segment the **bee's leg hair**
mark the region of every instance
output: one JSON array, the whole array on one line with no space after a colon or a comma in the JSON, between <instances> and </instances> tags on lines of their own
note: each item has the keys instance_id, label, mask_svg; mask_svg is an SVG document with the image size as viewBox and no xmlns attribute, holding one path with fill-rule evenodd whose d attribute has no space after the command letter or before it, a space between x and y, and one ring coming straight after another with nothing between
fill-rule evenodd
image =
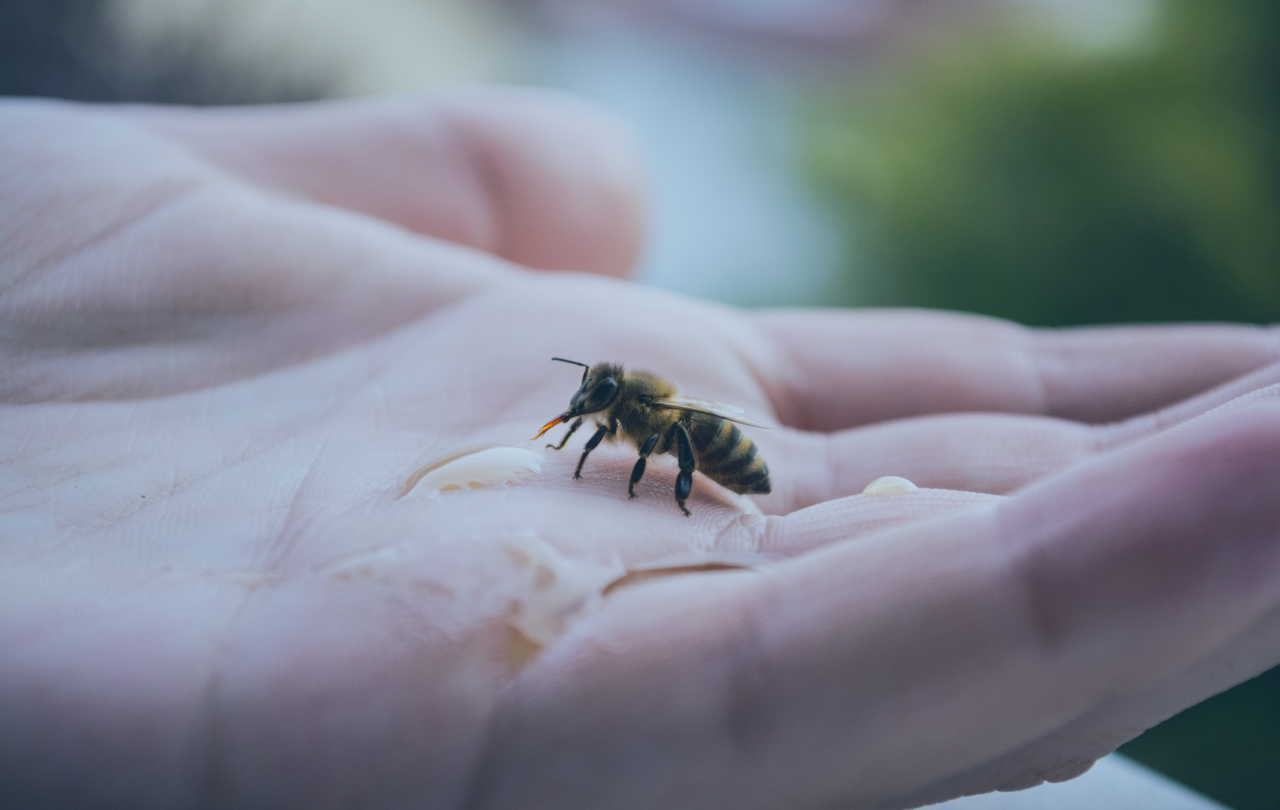
<instances>
[{"instance_id":1,"label":"bee's leg hair","mask_svg":"<svg viewBox=\"0 0 1280 810\"><path fill-rule=\"evenodd\" d=\"M600 425L597 431L588 441L585 446L585 449L578 463L573 477L576 479L581 478L581 472L583 465L591 451L597 447L605 435L611 431L608 426Z\"/></svg>"},{"instance_id":2,"label":"bee's leg hair","mask_svg":"<svg viewBox=\"0 0 1280 810\"><path fill-rule=\"evenodd\" d=\"M690 511L686 508L685 503L690 494L692 485L692 473L696 467L696 463L688 434L684 426L678 422L673 426L677 445L680 472L677 477L675 487L675 497L680 508L686 516L691 516Z\"/></svg>"},{"instance_id":3,"label":"bee's leg hair","mask_svg":"<svg viewBox=\"0 0 1280 810\"><path fill-rule=\"evenodd\" d=\"M661 436L660 432L654 432L644 443L639 450L639 458L634 467L631 476L629 487L629 498L633 499L637 497L634 491L634 487L642 478L646 465L646 459L653 451Z\"/></svg>"},{"instance_id":4,"label":"bee's leg hair","mask_svg":"<svg viewBox=\"0 0 1280 810\"><path fill-rule=\"evenodd\" d=\"M557 451L563 449L569 439L573 434L583 423L583 417L578 417L571 425L569 429L558 444L547 443L546 447Z\"/></svg>"}]
</instances>

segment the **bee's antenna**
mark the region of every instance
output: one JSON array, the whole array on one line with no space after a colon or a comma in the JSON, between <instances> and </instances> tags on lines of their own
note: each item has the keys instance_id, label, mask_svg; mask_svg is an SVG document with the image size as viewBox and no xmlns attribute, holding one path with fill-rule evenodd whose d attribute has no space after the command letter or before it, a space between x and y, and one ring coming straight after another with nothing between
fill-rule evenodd
<instances>
[{"instance_id":1,"label":"bee's antenna","mask_svg":"<svg viewBox=\"0 0 1280 810\"><path fill-rule=\"evenodd\" d=\"M577 365L584 367L583 378L585 382L589 365L582 363L557 357L553 357L552 360Z\"/></svg>"}]
</instances>

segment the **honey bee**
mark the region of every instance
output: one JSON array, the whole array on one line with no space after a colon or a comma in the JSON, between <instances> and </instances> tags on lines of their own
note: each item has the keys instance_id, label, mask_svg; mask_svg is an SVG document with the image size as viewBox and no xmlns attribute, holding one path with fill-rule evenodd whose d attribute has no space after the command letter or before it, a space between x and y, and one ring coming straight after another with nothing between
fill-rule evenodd
<instances>
[{"instance_id":1,"label":"honey bee","mask_svg":"<svg viewBox=\"0 0 1280 810\"><path fill-rule=\"evenodd\" d=\"M621 365L601 361L593 366L561 358L551 359L584 367L583 378L566 411L543 426L533 440L537 440L555 425L574 420L559 443L546 446L560 451L587 416L596 414L597 431L587 442L573 477L581 478L582 467L591 452L605 439L630 441L640 454L632 471L628 491L630 499L637 497L633 489L643 476L647 458L654 453L676 455L680 469L675 484L675 499L686 517L691 514L685 505L691 491L693 470L698 469L714 481L738 494L768 494L771 488L767 466L756 445L732 423L766 427L745 418L742 411L734 407L680 396L676 385L652 373L637 370L625 371Z\"/></svg>"}]
</instances>

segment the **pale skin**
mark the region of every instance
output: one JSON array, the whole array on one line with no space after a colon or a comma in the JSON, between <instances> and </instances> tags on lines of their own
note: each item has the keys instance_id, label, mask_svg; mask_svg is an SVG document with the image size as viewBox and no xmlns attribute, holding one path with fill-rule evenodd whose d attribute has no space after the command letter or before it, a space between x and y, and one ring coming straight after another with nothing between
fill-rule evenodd
<instances>
[{"instance_id":1,"label":"pale skin","mask_svg":"<svg viewBox=\"0 0 1280 810\"><path fill-rule=\"evenodd\" d=\"M736 311L620 281L642 241L640 171L622 133L598 112L560 97L501 91L413 101L206 112L6 102L0 115L0 798L3 806L567 808L754 808L903 807L961 794L1070 777L1155 722L1280 662L1280 407L1280 343L1273 329L1215 326L1037 332L989 319L929 312ZM633 501L625 497L634 448L603 444L573 481L581 439L546 457L542 474L517 486L396 500L397 488L422 464L467 444L519 445L566 406L581 372L549 357L618 361L669 376L689 395L740 405L773 429L746 429L769 461L774 493L748 500L695 475L689 520L673 504L674 458L654 457ZM762 553L777 561L765 572L691 573L620 589L521 668L509 656L509 568L496 545L530 531L569 559L636 563L689 552ZM926 489L896 496L857 495L878 475L903 475ZM399 562L367 576L331 577L334 564L395 553Z\"/></svg>"}]
</instances>

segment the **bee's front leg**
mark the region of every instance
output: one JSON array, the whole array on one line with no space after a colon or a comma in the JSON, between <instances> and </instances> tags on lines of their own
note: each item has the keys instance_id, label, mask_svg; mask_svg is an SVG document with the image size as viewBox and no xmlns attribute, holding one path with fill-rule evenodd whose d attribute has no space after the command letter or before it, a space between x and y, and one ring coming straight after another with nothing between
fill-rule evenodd
<instances>
[{"instance_id":1,"label":"bee's front leg","mask_svg":"<svg viewBox=\"0 0 1280 810\"><path fill-rule=\"evenodd\" d=\"M681 423L676 423L673 427L676 439L680 472L677 477L675 487L675 495L678 504L685 516L691 516L690 511L686 508L685 503L691 492L692 480L692 473L696 467L696 463L687 431Z\"/></svg>"},{"instance_id":2,"label":"bee's front leg","mask_svg":"<svg viewBox=\"0 0 1280 810\"><path fill-rule=\"evenodd\" d=\"M569 429L558 444L547 443L546 447L557 451L563 449L569 439L578 428L582 425L584 421L582 417L578 417L571 425Z\"/></svg>"},{"instance_id":3,"label":"bee's front leg","mask_svg":"<svg viewBox=\"0 0 1280 810\"><path fill-rule=\"evenodd\" d=\"M646 440L639 450L640 456L633 469L630 480L629 489L629 498L633 499L637 497L634 492L634 487L641 479L645 470L646 464L646 459L653 451L661 436L660 432L655 432Z\"/></svg>"},{"instance_id":4,"label":"bee's front leg","mask_svg":"<svg viewBox=\"0 0 1280 810\"><path fill-rule=\"evenodd\" d=\"M588 441L576 468L573 478L577 479L581 478L581 470L590 452L596 448L606 434L611 432L609 427L604 425L600 425L597 431Z\"/></svg>"}]
</instances>

